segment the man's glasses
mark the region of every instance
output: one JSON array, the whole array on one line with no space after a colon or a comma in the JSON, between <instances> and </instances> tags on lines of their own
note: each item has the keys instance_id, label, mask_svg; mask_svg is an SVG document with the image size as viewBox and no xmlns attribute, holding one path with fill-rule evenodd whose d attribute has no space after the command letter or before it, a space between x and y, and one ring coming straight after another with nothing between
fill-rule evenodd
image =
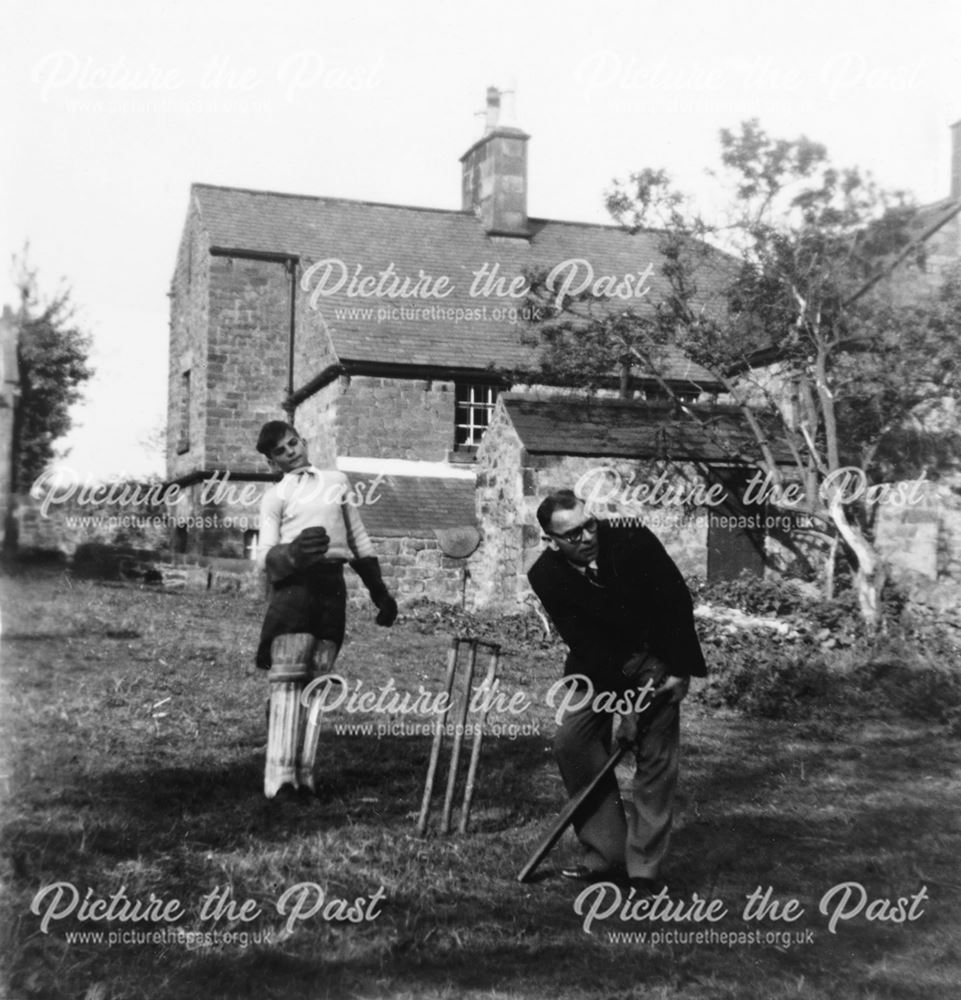
<instances>
[{"instance_id":1,"label":"man's glasses","mask_svg":"<svg viewBox=\"0 0 961 1000\"><path fill-rule=\"evenodd\" d=\"M592 535L597 531L597 518L591 517L579 525L566 532L559 534L551 532L549 534L553 537L561 541L572 544L577 544L581 542L585 533Z\"/></svg>"}]
</instances>

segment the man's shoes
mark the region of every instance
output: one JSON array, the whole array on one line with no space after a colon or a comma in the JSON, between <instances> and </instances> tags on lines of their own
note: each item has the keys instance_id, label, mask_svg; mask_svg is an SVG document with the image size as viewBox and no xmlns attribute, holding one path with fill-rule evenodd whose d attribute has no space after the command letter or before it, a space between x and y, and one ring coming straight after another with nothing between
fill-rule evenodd
<instances>
[{"instance_id":1,"label":"man's shoes","mask_svg":"<svg viewBox=\"0 0 961 1000\"><path fill-rule=\"evenodd\" d=\"M627 887L633 891L636 898L646 898L656 896L658 893L667 888L665 883L661 880L637 876L632 876L627 879Z\"/></svg>"},{"instance_id":2,"label":"man's shoes","mask_svg":"<svg viewBox=\"0 0 961 1000\"><path fill-rule=\"evenodd\" d=\"M561 869L560 873L563 878L570 880L588 883L593 883L609 881L618 882L624 879L624 870L615 866L602 869L594 869L582 864Z\"/></svg>"}]
</instances>

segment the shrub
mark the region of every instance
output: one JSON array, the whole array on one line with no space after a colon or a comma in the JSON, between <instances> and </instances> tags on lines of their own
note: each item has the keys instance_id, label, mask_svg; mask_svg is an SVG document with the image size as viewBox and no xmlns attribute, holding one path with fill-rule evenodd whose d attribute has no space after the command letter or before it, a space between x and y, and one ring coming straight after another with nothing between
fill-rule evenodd
<instances>
[{"instance_id":1,"label":"shrub","mask_svg":"<svg viewBox=\"0 0 961 1000\"><path fill-rule=\"evenodd\" d=\"M809 643L787 643L772 635L760 635L755 631L742 631L731 634L719 634L703 644L709 670L708 680L695 688L695 698L715 707L725 706L768 718L796 719L806 717L832 701L841 681L830 669L821 650Z\"/></svg>"},{"instance_id":2,"label":"shrub","mask_svg":"<svg viewBox=\"0 0 961 1000\"><path fill-rule=\"evenodd\" d=\"M919 720L941 723L952 723L961 717L961 674L955 669L946 668L941 664L928 662L922 651L903 655L893 642L875 657L856 666L851 678L864 702L883 710Z\"/></svg>"},{"instance_id":3,"label":"shrub","mask_svg":"<svg viewBox=\"0 0 961 1000\"><path fill-rule=\"evenodd\" d=\"M837 716L856 714L860 717L892 715L951 725L961 733L961 672L953 665L958 663L957 639L944 631L929 627L923 637L892 625L886 633L871 637L857 635L848 643L826 644L815 627L802 632L792 641L760 629L742 629L732 632L702 621L698 624L710 672L707 680L693 689L693 697L713 707L724 706L767 718L800 719L815 713Z\"/></svg>"},{"instance_id":4,"label":"shrub","mask_svg":"<svg viewBox=\"0 0 961 1000\"><path fill-rule=\"evenodd\" d=\"M696 601L736 608L745 612L762 615L775 615L781 617L803 612L814 602L799 585L791 581L778 578L767 578L744 572L737 579L716 581L694 581L691 588Z\"/></svg>"}]
</instances>

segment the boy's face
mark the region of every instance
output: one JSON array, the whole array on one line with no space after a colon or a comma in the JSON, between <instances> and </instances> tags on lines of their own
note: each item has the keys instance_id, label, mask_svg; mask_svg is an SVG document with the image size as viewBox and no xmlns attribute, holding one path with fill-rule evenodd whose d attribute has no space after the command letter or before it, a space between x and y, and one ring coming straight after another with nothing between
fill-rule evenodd
<instances>
[{"instance_id":1,"label":"boy's face","mask_svg":"<svg viewBox=\"0 0 961 1000\"><path fill-rule=\"evenodd\" d=\"M269 465L284 474L299 468L309 465L309 461L306 444L300 436L293 432L287 432L272 450L268 458Z\"/></svg>"}]
</instances>

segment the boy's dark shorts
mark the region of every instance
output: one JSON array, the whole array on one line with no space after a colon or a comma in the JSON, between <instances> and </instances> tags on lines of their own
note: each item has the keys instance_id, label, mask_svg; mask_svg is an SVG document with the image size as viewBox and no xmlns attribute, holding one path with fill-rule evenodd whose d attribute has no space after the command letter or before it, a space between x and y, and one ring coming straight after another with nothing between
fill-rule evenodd
<instances>
[{"instance_id":1,"label":"boy's dark shorts","mask_svg":"<svg viewBox=\"0 0 961 1000\"><path fill-rule=\"evenodd\" d=\"M256 656L256 667L267 670L271 665L271 646L274 638L280 635L294 633L308 633L319 639L331 640L341 646L344 638L346 619L346 587L342 563L325 562L273 585L262 629Z\"/></svg>"}]
</instances>

